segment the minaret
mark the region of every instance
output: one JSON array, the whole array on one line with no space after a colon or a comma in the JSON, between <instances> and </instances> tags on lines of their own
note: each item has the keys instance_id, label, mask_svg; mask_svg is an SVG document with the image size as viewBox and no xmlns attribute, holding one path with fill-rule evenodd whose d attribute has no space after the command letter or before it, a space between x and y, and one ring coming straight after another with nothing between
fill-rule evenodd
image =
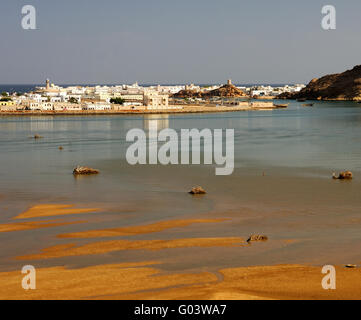
<instances>
[{"instance_id":1,"label":"minaret","mask_svg":"<svg viewBox=\"0 0 361 320\"><path fill-rule=\"evenodd\" d=\"M50 88L50 81L48 78L46 81L46 90L49 90Z\"/></svg>"}]
</instances>

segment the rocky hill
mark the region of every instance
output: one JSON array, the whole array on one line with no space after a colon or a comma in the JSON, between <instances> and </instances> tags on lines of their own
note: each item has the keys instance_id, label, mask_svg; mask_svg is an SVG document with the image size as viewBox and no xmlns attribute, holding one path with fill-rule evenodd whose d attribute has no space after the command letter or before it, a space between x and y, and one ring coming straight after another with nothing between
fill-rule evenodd
<instances>
[{"instance_id":1,"label":"rocky hill","mask_svg":"<svg viewBox=\"0 0 361 320\"><path fill-rule=\"evenodd\" d=\"M289 93L281 94L278 98L285 99L297 99L320 100L361 100L361 65L353 67L354 68L343 73L328 75L318 79L314 79L302 90L298 93Z\"/></svg>"},{"instance_id":2,"label":"rocky hill","mask_svg":"<svg viewBox=\"0 0 361 320\"><path fill-rule=\"evenodd\" d=\"M244 92L232 84L227 84L221 87L221 88L210 91L205 93L203 96L207 98L212 97L219 97L226 98L231 97L229 98L238 97L243 97L247 96Z\"/></svg>"},{"instance_id":3,"label":"rocky hill","mask_svg":"<svg viewBox=\"0 0 361 320\"><path fill-rule=\"evenodd\" d=\"M172 97L177 98L204 98L206 99L214 97L230 98L239 97L243 97L247 96L244 92L232 84L227 84L217 89L211 91L205 92L204 92L193 90L183 90L173 95Z\"/></svg>"},{"instance_id":4,"label":"rocky hill","mask_svg":"<svg viewBox=\"0 0 361 320\"><path fill-rule=\"evenodd\" d=\"M185 99L186 98L202 98L203 95L202 92L195 90L189 90L185 89L187 90L182 90L172 96L172 97L177 98Z\"/></svg>"}]
</instances>

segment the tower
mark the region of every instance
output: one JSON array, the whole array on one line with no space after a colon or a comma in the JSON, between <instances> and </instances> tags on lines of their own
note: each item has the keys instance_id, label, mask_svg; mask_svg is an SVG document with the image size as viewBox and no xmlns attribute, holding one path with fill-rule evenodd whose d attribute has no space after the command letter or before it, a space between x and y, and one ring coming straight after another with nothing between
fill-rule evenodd
<instances>
[{"instance_id":1,"label":"tower","mask_svg":"<svg viewBox=\"0 0 361 320\"><path fill-rule=\"evenodd\" d=\"M46 90L49 90L50 88L50 81L48 78L46 81Z\"/></svg>"}]
</instances>

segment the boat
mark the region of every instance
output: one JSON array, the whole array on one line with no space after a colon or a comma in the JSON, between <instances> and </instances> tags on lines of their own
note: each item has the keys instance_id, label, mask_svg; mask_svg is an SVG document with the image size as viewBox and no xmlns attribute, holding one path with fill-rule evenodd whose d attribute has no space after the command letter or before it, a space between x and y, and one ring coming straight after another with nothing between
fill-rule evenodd
<instances>
[{"instance_id":1,"label":"boat","mask_svg":"<svg viewBox=\"0 0 361 320\"><path fill-rule=\"evenodd\" d=\"M304 102L307 100L304 98L300 98L296 100L299 102Z\"/></svg>"},{"instance_id":2,"label":"boat","mask_svg":"<svg viewBox=\"0 0 361 320\"><path fill-rule=\"evenodd\" d=\"M275 104L274 106L277 108L286 108L290 105L288 104Z\"/></svg>"},{"instance_id":3,"label":"boat","mask_svg":"<svg viewBox=\"0 0 361 320\"><path fill-rule=\"evenodd\" d=\"M311 107L315 105L312 103L308 103L310 104L304 104L301 106L306 107Z\"/></svg>"}]
</instances>

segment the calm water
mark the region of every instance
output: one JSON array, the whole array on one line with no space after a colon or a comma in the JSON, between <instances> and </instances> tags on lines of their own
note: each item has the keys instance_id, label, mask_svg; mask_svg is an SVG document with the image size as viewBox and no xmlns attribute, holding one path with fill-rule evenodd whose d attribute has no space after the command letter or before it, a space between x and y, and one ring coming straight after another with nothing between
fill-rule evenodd
<instances>
[{"instance_id":1,"label":"calm water","mask_svg":"<svg viewBox=\"0 0 361 320\"><path fill-rule=\"evenodd\" d=\"M13 260L15 256L38 252L45 247L67 242L55 238L60 233L149 223L162 220L201 217L226 217L231 219L231 223L164 232L160 234L139 236L135 239L152 239L181 237L246 237L253 233L265 233L273 240L250 251L235 254L234 249L180 249L173 256L168 253L142 253L141 257L133 252L114 253L103 256L82 257L67 259L40 261L40 265L57 265L63 263L76 266L108 262L143 259L147 256L165 261L164 268L171 270L197 269L204 266L217 268L243 265L285 263L360 263L361 227L360 207L361 145L361 105L356 103L316 103L314 108L306 108L293 101L287 110L188 115L142 116L0 117L0 223L9 223L11 219L32 205L44 203L65 203L102 208L103 216L83 215L88 224L0 234L2 245L0 253L1 269L18 268L19 263ZM235 173L229 177L215 177L213 166L129 166L124 159L128 144L124 141L127 131L133 128L149 128L149 122L155 120L160 128L184 129L189 128L235 128ZM99 176L75 179L71 172L78 163L102 170ZM354 181L343 183L330 179L332 172L350 169L355 175ZM203 185L210 194L200 199L190 198L186 192L195 184ZM38 133L45 138L38 140L28 138ZM285 241L293 240L293 245L285 246ZM182 263L175 258L181 252Z\"/></svg>"}]
</instances>

